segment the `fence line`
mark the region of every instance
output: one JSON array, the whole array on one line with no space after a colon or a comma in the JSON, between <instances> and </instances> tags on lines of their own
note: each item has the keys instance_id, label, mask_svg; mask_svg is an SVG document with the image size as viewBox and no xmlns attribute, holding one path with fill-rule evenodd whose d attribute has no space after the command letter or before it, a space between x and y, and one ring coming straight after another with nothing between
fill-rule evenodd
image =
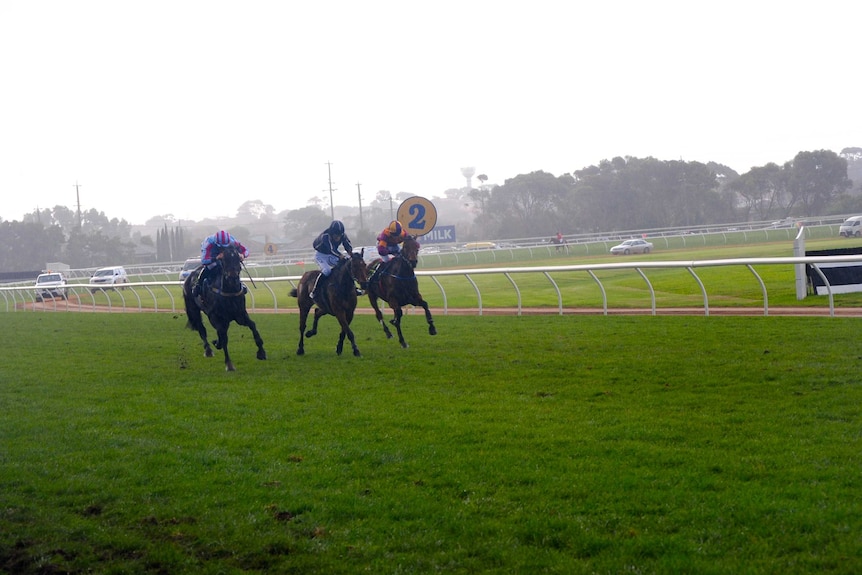
<instances>
[{"instance_id":1,"label":"fence line","mask_svg":"<svg viewBox=\"0 0 862 575\"><path fill-rule=\"evenodd\" d=\"M829 314L834 317L835 311L832 287L820 269L820 265L842 263L862 263L862 255L841 256L744 258L679 261L634 261L534 267L499 267L417 271L416 276L430 278L442 294L444 316L449 312L448 295L440 279L446 277L463 276L473 288L478 303L477 313L482 316L485 310L481 290L473 278L477 276L499 274L506 278L516 294L518 316L523 312L522 291L515 277L527 274L540 274L550 283L556 295L556 312L562 316L565 310L562 291L551 275L556 273L585 272L596 282L601 293L603 315L609 315L608 297L604 284L595 272L613 270L633 270L643 279L651 299L651 315L657 314L656 293L646 271L658 269L685 269L695 280L700 290L704 315L710 315L709 293L695 269L728 266L743 266L753 275L760 287L763 299L763 315L769 315L769 295L765 284L753 266L758 265L787 265L809 264L823 280L828 292ZM58 311L106 311L110 312L179 311L183 309L180 281L129 282L118 289L94 289L86 284L67 284L65 298L48 298L40 304L36 299L36 290L31 286L0 287L0 296L3 300L6 312L35 310ZM283 298L293 301L287 294L290 288L295 287L301 276L291 275L271 278L255 277L255 284L265 287L272 299L272 305L259 309L278 312L280 308L278 292L284 294ZM257 311L258 307L253 290L249 290L249 309ZM285 283L290 285L278 290L272 288ZM69 297L74 297L78 303L71 303Z\"/></svg>"}]
</instances>

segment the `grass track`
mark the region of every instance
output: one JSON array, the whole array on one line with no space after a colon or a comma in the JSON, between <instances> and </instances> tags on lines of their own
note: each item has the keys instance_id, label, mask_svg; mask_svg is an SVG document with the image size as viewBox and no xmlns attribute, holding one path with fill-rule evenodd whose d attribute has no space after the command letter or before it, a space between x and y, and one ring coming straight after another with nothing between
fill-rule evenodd
<instances>
[{"instance_id":1,"label":"grass track","mask_svg":"<svg viewBox=\"0 0 862 575\"><path fill-rule=\"evenodd\" d=\"M336 322L326 317L302 358L295 356L296 316L257 315L270 360L259 362L248 330L231 326L232 355L239 371L225 374L221 358L204 359L196 334L184 328L185 317L166 314L0 314L6 340L0 383L0 571L11 573L287 573L480 573L859 573L862 569L862 445L859 320L840 318L632 317L437 317L439 336L429 337L421 314L404 318L409 349L401 350L368 315L353 320L363 358L335 355Z\"/></svg>"}]
</instances>

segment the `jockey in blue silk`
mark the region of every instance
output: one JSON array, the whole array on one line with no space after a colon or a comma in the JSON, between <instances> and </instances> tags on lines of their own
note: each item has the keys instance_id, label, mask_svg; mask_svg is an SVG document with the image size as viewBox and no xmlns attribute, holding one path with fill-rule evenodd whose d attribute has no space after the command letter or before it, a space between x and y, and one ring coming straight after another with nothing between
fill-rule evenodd
<instances>
[{"instance_id":1,"label":"jockey in blue silk","mask_svg":"<svg viewBox=\"0 0 862 575\"><path fill-rule=\"evenodd\" d=\"M247 258L249 254L248 249L239 242L234 236L223 230L221 230L212 235L205 238L201 245L201 262L204 267L197 283L196 290L196 295L201 295L204 293L203 286L205 281L209 282L212 278L218 265L218 257L222 250L229 246L235 247L240 255L241 259Z\"/></svg>"},{"instance_id":2,"label":"jockey in blue silk","mask_svg":"<svg viewBox=\"0 0 862 575\"><path fill-rule=\"evenodd\" d=\"M309 295L314 299L320 278L326 278L332 273L332 268L338 264L341 259L348 258L352 252L352 244L345 232L344 224L338 220L334 220L312 243L315 253L315 260L320 268L321 274L317 277ZM338 250L342 245L348 254L343 254ZM358 295L362 292L357 291Z\"/></svg>"}]
</instances>

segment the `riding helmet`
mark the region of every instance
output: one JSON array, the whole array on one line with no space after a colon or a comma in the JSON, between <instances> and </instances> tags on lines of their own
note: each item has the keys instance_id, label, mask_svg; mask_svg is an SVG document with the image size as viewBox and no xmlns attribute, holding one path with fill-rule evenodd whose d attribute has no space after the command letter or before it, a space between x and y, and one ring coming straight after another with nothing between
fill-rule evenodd
<instances>
[{"instance_id":1,"label":"riding helmet","mask_svg":"<svg viewBox=\"0 0 862 575\"><path fill-rule=\"evenodd\" d=\"M344 224L340 220L335 220L330 224L329 229L329 233L337 235L343 235L345 230Z\"/></svg>"},{"instance_id":2,"label":"riding helmet","mask_svg":"<svg viewBox=\"0 0 862 575\"><path fill-rule=\"evenodd\" d=\"M221 247L227 247L230 243L230 234L223 230L216 233L215 243Z\"/></svg>"},{"instance_id":3,"label":"riding helmet","mask_svg":"<svg viewBox=\"0 0 862 575\"><path fill-rule=\"evenodd\" d=\"M403 227L401 223L397 220L393 220L388 227L389 232L393 235L401 235Z\"/></svg>"}]
</instances>

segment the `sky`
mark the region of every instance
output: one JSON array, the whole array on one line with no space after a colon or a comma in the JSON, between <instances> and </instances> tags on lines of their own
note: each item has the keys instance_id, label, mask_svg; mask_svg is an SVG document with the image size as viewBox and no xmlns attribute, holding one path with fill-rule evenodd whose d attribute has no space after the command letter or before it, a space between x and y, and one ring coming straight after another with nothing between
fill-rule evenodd
<instances>
[{"instance_id":1,"label":"sky","mask_svg":"<svg viewBox=\"0 0 862 575\"><path fill-rule=\"evenodd\" d=\"M855 103L859 92L858 43L862 3L851 1L746 0L565 2L558 0L439 0L432 2L330 0L321 2L190 0L0 0L0 220L17 220L39 208L94 209L137 226L156 215L195 220L233 215L245 200L259 200L279 211L304 207L316 196L336 205L368 205L381 190L432 198L467 184L460 168L472 167L494 184L539 170L558 176L619 156L722 163L741 173L770 162L785 163L802 151L862 146L862 114Z\"/></svg>"}]
</instances>

